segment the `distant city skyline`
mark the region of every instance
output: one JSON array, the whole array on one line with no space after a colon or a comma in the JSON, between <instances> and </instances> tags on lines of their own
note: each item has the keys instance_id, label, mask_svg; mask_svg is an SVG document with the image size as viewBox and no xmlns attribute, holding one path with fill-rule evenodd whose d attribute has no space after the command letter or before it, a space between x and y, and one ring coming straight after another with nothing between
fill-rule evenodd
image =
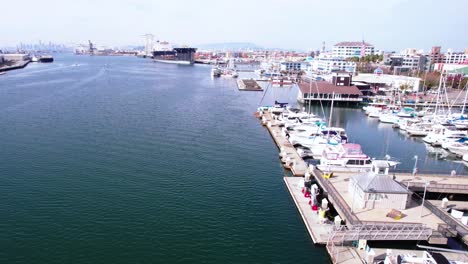
<instances>
[{"instance_id":1,"label":"distant city skyline","mask_svg":"<svg viewBox=\"0 0 468 264\"><path fill-rule=\"evenodd\" d=\"M336 0L323 1L315 0L289 0L252 1L242 0L228 2L207 0L184 2L144 0L122 0L117 2L108 0L86 0L80 1L62 0L24 1L7 1L2 4L2 21L7 21L7 25L0 29L0 46L16 46L21 43L50 42L72 45L87 44L88 39L100 46L145 45L144 34L151 33L158 39L195 46L205 44L231 42L249 42L267 48L277 48L297 50L319 50L325 41L327 50L340 41L365 41L371 43L378 49L388 51L398 51L407 48L422 49L427 52L433 46L441 46L444 52L449 48L455 51L462 51L468 47L468 39L464 34L468 24L468 19L462 11L468 9L468 1L460 0L449 0L435 4L425 0L392 0L376 2L372 0L340 1ZM18 13L24 18L18 20Z\"/></svg>"}]
</instances>

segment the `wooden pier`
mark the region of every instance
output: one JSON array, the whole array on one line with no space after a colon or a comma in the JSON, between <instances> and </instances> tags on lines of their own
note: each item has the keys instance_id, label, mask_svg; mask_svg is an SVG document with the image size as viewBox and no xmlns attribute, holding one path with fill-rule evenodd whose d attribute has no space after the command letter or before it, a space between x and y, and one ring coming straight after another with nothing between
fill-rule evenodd
<instances>
[{"instance_id":1,"label":"wooden pier","mask_svg":"<svg viewBox=\"0 0 468 264\"><path fill-rule=\"evenodd\" d=\"M240 79L238 80L237 81L238 89L242 91L263 91L262 87L258 84L256 80L250 79Z\"/></svg>"}]
</instances>

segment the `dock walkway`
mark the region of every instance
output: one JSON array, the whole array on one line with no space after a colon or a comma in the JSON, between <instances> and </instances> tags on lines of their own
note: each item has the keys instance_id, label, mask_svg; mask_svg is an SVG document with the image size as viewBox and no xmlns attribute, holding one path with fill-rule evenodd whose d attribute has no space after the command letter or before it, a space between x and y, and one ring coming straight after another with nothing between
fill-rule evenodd
<instances>
[{"instance_id":1,"label":"dock walkway","mask_svg":"<svg viewBox=\"0 0 468 264\"><path fill-rule=\"evenodd\" d=\"M409 173L395 173L395 180L407 187L413 191L423 191L427 182L427 191L431 192L446 193L468 193L468 177L464 176L455 176L435 174L434 175L428 174L419 174L413 175Z\"/></svg>"},{"instance_id":2,"label":"dock walkway","mask_svg":"<svg viewBox=\"0 0 468 264\"><path fill-rule=\"evenodd\" d=\"M332 231L332 224L326 223L320 224L319 218L318 211L313 211L309 202L310 199L305 197L301 190L302 190L302 186L298 186L303 182L298 178L288 177L284 177L284 181L297 208L314 243L319 244L323 244L327 243L327 239L329 235Z\"/></svg>"},{"instance_id":3,"label":"dock walkway","mask_svg":"<svg viewBox=\"0 0 468 264\"><path fill-rule=\"evenodd\" d=\"M258 84L256 80L250 79L240 79L238 80L237 81L238 89L242 91L263 91L262 87Z\"/></svg>"},{"instance_id":4,"label":"dock walkway","mask_svg":"<svg viewBox=\"0 0 468 264\"><path fill-rule=\"evenodd\" d=\"M308 169L307 165L304 161L299 155L294 147L288 140L282 131L282 129L277 122L267 110L263 115L262 119L266 125L268 130L269 131L277 146L281 151L282 158L285 162L285 168L290 169L294 176L304 176Z\"/></svg>"}]
</instances>

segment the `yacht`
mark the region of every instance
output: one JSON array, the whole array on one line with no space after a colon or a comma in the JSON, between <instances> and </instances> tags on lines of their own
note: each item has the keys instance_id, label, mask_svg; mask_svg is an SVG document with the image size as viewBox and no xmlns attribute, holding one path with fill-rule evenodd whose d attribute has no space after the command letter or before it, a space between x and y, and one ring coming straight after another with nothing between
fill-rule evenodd
<instances>
[{"instance_id":1,"label":"yacht","mask_svg":"<svg viewBox=\"0 0 468 264\"><path fill-rule=\"evenodd\" d=\"M448 150L452 153L458 156L463 156L467 154L468 154L468 141L464 141L466 142L453 142L449 143L446 145Z\"/></svg>"},{"instance_id":2,"label":"yacht","mask_svg":"<svg viewBox=\"0 0 468 264\"><path fill-rule=\"evenodd\" d=\"M400 130L405 131L406 131L408 127L421 122L421 120L417 119L412 119L402 118L398 120L397 124Z\"/></svg>"},{"instance_id":3,"label":"yacht","mask_svg":"<svg viewBox=\"0 0 468 264\"><path fill-rule=\"evenodd\" d=\"M382 123L388 123L393 124L398 122L399 118L398 116L392 113L381 113L380 118L379 116L379 121Z\"/></svg>"},{"instance_id":4,"label":"yacht","mask_svg":"<svg viewBox=\"0 0 468 264\"><path fill-rule=\"evenodd\" d=\"M411 136L427 136L431 130L430 126L423 124L414 124L412 125L411 125L406 128L406 132Z\"/></svg>"},{"instance_id":5,"label":"yacht","mask_svg":"<svg viewBox=\"0 0 468 264\"><path fill-rule=\"evenodd\" d=\"M363 172L370 171L372 167L372 162L370 158L362 152L361 146L358 144L343 144L335 146L327 146L324 150L318 166L317 164L317 168L323 171L340 172Z\"/></svg>"},{"instance_id":6,"label":"yacht","mask_svg":"<svg viewBox=\"0 0 468 264\"><path fill-rule=\"evenodd\" d=\"M407 118L415 117L416 115L414 108L408 107L404 107L401 111L396 114L398 117L402 117Z\"/></svg>"},{"instance_id":7,"label":"yacht","mask_svg":"<svg viewBox=\"0 0 468 264\"><path fill-rule=\"evenodd\" d=\"M237 78L238 76L238 74L236 70L232 69L224 69L226 70L222 71L221 75L222 77L233 78Z\"/></svg>"},{"instance_id":8,"label":"yacht","mask_svg":"<svg viewBox=\"0 0 468 264\"><path fill-rule=\"evenodd\" d=\"M455 126L434 125L432 128L432 131L427 134L428 135L423 138L423 141L433 146L440 146L445 142L453 142L459 139L466 137L467 135L466 131L463 131L457 130Z\"/></svg>"},{"instance_id":9,"label":"yacht","mask_svg":"<svg viewBox=\"0 0 468 264\"><path fill-rule=\"evenodd\" d=\"M382 113L382 109L376 108L368 112L368 117L373 118L380 118L380 116Z\"/></svg>"},{"instance_id":10,"label":"yacht","mask_svg":"<svg viewBox=\"0 0 468 264\"><path fill-rule=\"evenodd\" d=\"M336 146L340 144L342 140L339 136L335 135L324 135L319 128L318 131L307 134L308 133L298 134L293 134L289 136L289 142L296 147L304 148L308 149L313 157L317 159L321 157L324 149L328 146ZM297 151L300 155L304 154L300 150Z\"/></svg>"},{"instance_id":11,"label":"yacht","mask_svg":"<svg viewBox=\"0 0 468 264\"><path fill-rule=\"evenodd\" d=\"M386 107L387 104L385 103L369 103L368 105L363 107L362 109L365 111L366 115L370 115L368 114L373 111L377 111L379 112Z\"/></svg>"},{"instance_id":12,"label":"yacht","mask_svg":"<svg viewBox=\"0 0 468 264\"><path fill-rule=\"evenodd\" d=\"M448 148L451 144L456 143L463 143L468 142L468 137L464 137L464 138L459 139L452 142L443 142L441 146L443 148L447 150L448 150Z\"/></svg>"},{"instance_id":13,"label":"yacht","mask_svg":"<svg viewBox=\"0 0 468 264\"><path fill-rule=\"evenodd\" d=\"M451 122L457 129L462 130L468 130L468 119L458 119L456 120L455 120Z\"/></svg>"}]
</instances>

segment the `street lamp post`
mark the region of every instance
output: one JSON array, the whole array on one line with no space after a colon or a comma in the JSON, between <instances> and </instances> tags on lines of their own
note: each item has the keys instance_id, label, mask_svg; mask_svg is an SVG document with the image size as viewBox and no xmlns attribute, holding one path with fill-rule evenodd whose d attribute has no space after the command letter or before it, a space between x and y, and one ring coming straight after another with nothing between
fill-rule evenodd
<instances>
[{"instance_id":1,"label":"street lamp post","mask_svg":"<svg viewBox=\"0 0 468 264\"><path fill-rule=\"evenodd\" d=\"M416 155L414 156L415 162L414 167L412 173L412 181L414 181L415 175L417 171L418 156ZM407 187L407 191L409 188L409 186L410 182L408 182Z\"/></svg>"},{"instance_id":2,"label":"street lamp post","mask_svg":"<svg viewBox=\"0 0 468 264\"><path fill-rule=\"evenodd\" d=\"M351 213L354 213L354 207L355 199L355 195L357 190L356 187L357 187L356 184L358 183L353 183L353 193L352 204Z\"/></svg>"},{"instance_id":3,"label":"street lamp post","mask_svg":"<svg viewBox=\"0 0 468 264\"><path fill-rule=\"evenodd\" d=\"M424 185L424 191L421 207L421 211L420 218L422 218L424 206L425 197L426 193L427 187L429 184L430 183L426 181Z\"/></svg>"}]
</instances>

